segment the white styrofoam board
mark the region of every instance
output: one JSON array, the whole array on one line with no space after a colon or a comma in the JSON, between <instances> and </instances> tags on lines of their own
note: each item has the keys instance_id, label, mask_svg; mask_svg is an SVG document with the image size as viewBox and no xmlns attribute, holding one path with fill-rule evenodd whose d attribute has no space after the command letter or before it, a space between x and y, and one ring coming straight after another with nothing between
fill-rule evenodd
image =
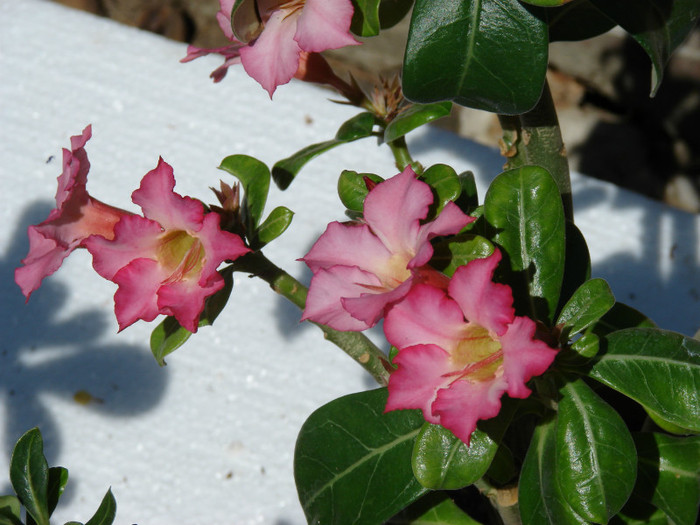
<instances>
[{"instance_id":1,"label":"white styrofoam board","mask_svg":"<svg viewBox=\"0 0 700 525\"><path fill-rule=\"evenodd\" d=\"M0 0L0 19L6 21L0 39L0 215L5 226L0 232L2 303L0 313L0 419L3 423L0 457L0 493L9 493L6 473L10 448L20 434L35 424L42 428L50 463L68 466L72 478L55 518L87 520L110 484L118 501L117 523L165 524L232 523L298 524L304 521L293 484L292 459L296 432L313 409L338 396L372 387L371 379L309 326L298 324L298 312L268 290L264 283L238 277L231 302L213 328L204 329L159 370L149 353L148 339L152 326L141 322L118 334L111 310L114 287L93 273L87 253L75 253L26 305L11 276L27 250L26 227L43 219L51 208L62 148L90 122L94 137L86 146L92 166L88 188L95 197L133 210L129 196L160 155L174 167L180 193L212 201L208 188L227 176L215 168L226 154L247 153L271 164L310 143L328 139L357 110L325 101L326 92L297 82L280 88L272 103L264 91L241 70L232 69L223 83L213 86L207 75L220 61L212 56L182 66L185 45L40 0ZM596 276L607 277L618 299L644 310L663 327L691 334L700 326L699 222L697 218L593 179L573 176L577 223L588 239ZM334 189L338 173L345 168L391 176L395 172L390 153L364 141L341 147L310 163L287 193L273 190L268 210L282 203L297 212L291 230L267 249L269 258L307 281L303 265L297 262L329 221L342 216ZM496 152L435 129L425 129L410 140L411 151L425 164L440 162L476 172L481 195L502 164ZM86 390L103 401L83 406L72 400L78 390Z\"/></svg>"}]
</instances>

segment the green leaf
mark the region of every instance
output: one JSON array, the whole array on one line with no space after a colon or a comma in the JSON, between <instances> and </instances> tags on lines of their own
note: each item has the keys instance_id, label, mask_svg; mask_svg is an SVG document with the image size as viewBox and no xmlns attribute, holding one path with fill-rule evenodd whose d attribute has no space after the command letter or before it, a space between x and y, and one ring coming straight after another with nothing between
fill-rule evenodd
<instances>
[{"instance_id":1,"label":"green leaf","mask_svg":"<svg viewBox=\"0 0 700 525\"><path fill-rule=\"evenodd\" d=\"M590 256L586 241L579 229L572 222L567 220L565 237L566 247L566 257L564 265L564 272L559 304L561 309L566 301L570 299L578 288L590 278L591 272L591 267Z\"/></svg>"},{"instance_id":2,"label":"green leaf","mask_svg":"<svg viewBox=\"0 0 700 525\"><path fill-rule=\"evenodd\" d=\"M479 206L478 193L473 172L469 171L466 171L459 174L458 177L461 188L460 195L456 201L455 201L462 211L466 213L473 211Z\"/></svg>"},{"instance_id":3,"label":"green leaf","mask_svg":"<svg viewBox=\"0 0 700 525\"><path fill-rule=\"evenodd\" d=\"M0 525L22 525L21 516L21 505L19 500L17 497L8 495L9 496L0 496Z\"/></svg>"},{"instance_id":4,"label":"green leaf","mask_svg":"<svg viewBox=\"0 0 700 525\"><path fill-rule=\"evenodd\" d=\"M295 452L295 477L299 498L309 523L336 524L380 524L427 492L413 477L410 460L414 442L424 421L419 410L395 411L383 414L388 392L385 388L350 395L334 400L315 411L304 424L298 437Z\"/></svg>"},{"instance_id":5,"label":"green leaf","mask_svg":"<svg viewBox=\"0 0 700 525\"><path fill-rule=\"evenodd\" d=\"M534 16L518 0L464 0L456 2L437 2L433 0L417 0L414 7L404 61L402 82L405 96L412 101L424 103L452 100L462 105L504 114L518 114L530 110L539 99L544 82L548 55L547 25Z\"/></svg>"},{"instance_id":6,"label":"green leaf","mask_svg":"<svg viewBox=\"0 0 700 525\"><path fill-rule=\"evenodd\" d=\"M460 509L454 501L450 498L446 492L432 492L422 498L417 502L413 504L387 522L387 525L482 525L477 521Z\"/></svg>"},{"instance_id":7,"label":"green leaf","mask_svg":"<svg viewBox=\"0 0 700 525\"><path fill-rule=\"evenodd\" d=\"M181 326L175 317L168 316L154 328L150 338L150 347L153 355L160 366L166 365L164 358L182 346L193 333ZM224 281L224 287L206 300L204 310L197 325L201 327L211 325L221 312L229 299L233 286L232 267L227 267L220 271Z\"/></svg>"},{"instance_id":8,"label":"green leaf","mask_svg":"<svg viewBox=\"0 0 700 525\"><path fill-rule=\"evenodd\" d=\"M532 317L551 324L558 304L562 284L565 261L565 224L563 207L556 184L548 172L538 166L525 166L504 172L493 181L486 195L484 204L486 220L497 230L494 240L506 253L512 270L520 282L520 287L513 290L516 303Z\"/></svg>"},{"instance_id":9,"label":"green leaf","mask_svg":"<svg viewBox=\"0 0 700 525\"><path fill-rule=\"evenodd\" d=\"M24 434L17 442L14 448L10 464L10 479L13 487L20 501L38 525L49 525L49 518L47 492L48 480L48 465L43 453L43 442L41 434L38 428L33 428Z\"/></svg>"},{"instance_id":10,"label":"green leaf","mask_svg":"<svg viewBox=\"0 0 700 525\"><path fill-rule=\"evenodd\" d=\"M608 525L672 525L663 511L631 497L631 500L625 508L616 516L611 519Z\"/></svg>"},{"instance_id":11,"label":"green leaf","mask_svg":"<svg viewBox=\"0 0 700 525\"><path fill-rule=\"evenodd\" d=\"M596 523L605 523L621 509L631 494L636 479L637 457L634 443L625 423L616 411L596 394L582 379L564 385L561 390L562 398L558 406L555 453L557 477L561 491L572 509L583 518Z\"/></svg>"},{"instance_id":12,"label":"green leaf","mask_svg":"<svg viewBox=\"0 0 700 525\"><path fill-rule=\"evenodd\" d=\"M379 17L381 29L387 29L395 25L402 20L411 9L413 5L413 0L381 0L379 7Z\"/></svg>"},{"instance_id":13,"label":"green leaf","mask_svg":"<svg viewBox=\"0 0 700 525\"><path fill-rule=\"evenodd\" d=\"M548 24L550 42L559 41L577 41L592 38L604 33L613 28L616 24L593 5L590 0L573 0L556 8L533 8L529 10Z\"/></svg>"},{"instance_id":14,"label":"green leaf","mask_svg":"<svg viewBox=\"0 0 700 525\"><path fill-rule=\"evenodd\" d=\"M633 435L639 456L639 471L637 483L634 490L637 497L644 501L649 501L662 510L677 525L695 525L698 515L698 506L700 502L700 437L696 436L681 438L658 433L642 433Z\"/></svg>"},{"instance_id":15,"label":"green leaf","mask_svg":"<svg viewBox=\"0 0 700 525\"><path fill-rule=\"evenodd\" d=\"M257 241L263 245L267 244L281 235L287 229L291 222L294 214L291 210L283 206L279 206L274 209L260 226L257 232Z\"/></svg>"},{"instance_id":16,"label":"green leaf","mask_svg":"<svg viewBox=\"0 0 700 525\"><path fill-rule=\"evenodd\" d=\"M261 219L269 192L270 180L270 172L267 166L256 158L240 154L226 157L221 163L219 169L226 171L239 180L245 192L243 204L244 215L243 219L248 231L255 231Z\"/></svg>"},{"instance_id":17,"label":"green leaf","mask_svg":"<svg viewBox=\"0 0 700 525\"><path fill-rule=\"evenodd\" d=\"M420 179L427 183L433 189L437 196L430 210L429 217L433 217L440 213L447 203L451 201L455 201L460 195L462 188L460 180L455 170L449 166L444 164L436 164L428 168L421 174Z\"/></svg>"},{"instance_id":18,"label":"green leaf","mask_svg":"<svg viewBox=\"0 0 700 525\"><path fill-rule=\"evenodd\" d=\"M556 431L556 419L552 418L541 423L536 427L522 467L518 488L519 492L519 507L523 525L587 525L587 521L578 515L569 505L563 495L557 479L557 467L555 463Z\"/></svg>"},{"instance_id":19,"label":"green leaf","mask_svg":"<svg viewBox=\"0 0 700 525\"><path fill-rule=\"evenodd\" d=\"M525 3L537 6L548 7L552 7L559 6L563 4L572 1L570 0L520 0Z\"/></svg>"},{"instance_id":20,"label":"green leaf","mask_svg":"<svg viewBox=\"0 0 700 525\"><path fill-rule=\"evenodd\" d=\"M653 66L651 96L656 93L662 81L664 69L672 53L685 39L694 26L700 14L700 3L696 0L590 0L598 9L628 32L641 46L650 58Z\"/></svg>"},{"instance_id":21,"label":"green leaf","mask_svg":"<svg viewBox=\"0 0 700 525\"><path fill-rule=\"evenodd\" d=\"M111 525L115 519L116 513L116 502L110 488L105 495L100 505L91 519L87 521L85 525Z\"/></svg>"},{"instance_id":22,"label":"green leaf","mask_svg":"<svg viewBox=\"0 0 700 525\"><path fill-rule=\"evenodd\" d=\"M599 278L589 280L580 286L563 308L557 320L557 325L562 325L562 334L564 338L581 332L597 321L615 305L615 299L607 282Z\"/></svg>"},{"instance_id":23,"label":"green leaf","mask_svg":"<svg viewBox=\"0 0 700 525\"><path fill-rule=\"evenodd\" d=\"M48 513L50 517L55 509L60 498L63 493L69 477L68 470L62 467L50 467L48 471L47 499L48 505Z\"/></svg>"},{"instance_id":24,"label":"green leaf","mask_svg":"<svg viewBox=\"0 0 700 525\"><path fill-rule=\"evenodd\" d=\"M385 142L389 143L407 134L417 128L434 120L441 118L450 114L452 102L439 102L425 105L417 104L413 104L399 114L389 123L385 129L383 138Z\"/></svg>"},{"instance_id":25,"label":"green leaf","mask_svg":"<svg viewBox=\"0 0 700 525\"><path fill-rule=\"evenodd\" d=\"M472 435L469 447L449 431L438 425L425 423L416 441L413 452L412 460L415 477L424 487L435 490L455 490L472 484L482 477L489 467L498 449L498 444L487 433L477 429Z\"/></svg>"},{"instance_id":26,"label":"green leaf","mask_svg":"<svg viewBox=\"0 0 700 525\"><path fill-rule=\"evenodd\" d=\"M448 239L444 239L435 243L434 248L434 255L430 263L437 269L445 273L448 277L452 276L458 267L462 266L475 259L483 258L487 257L493 253L494 248L492 243L483 237L471 234L462 234Z\"/></svg>"},{"instance_id":27,"label":"green leaf","mask_svg":"<svg viewBox=\"0 0 700 525\"><path fill-rule=\"evenodd\" d=\"M607 349L596 360L589 372L590 376L640 403L648 411L654 412L657 417L680 427L700 433L700 392L697 386L700 382L700 342L677 333L650 328L633 328L614 332L606 337Z\"/></svg>"},{"instance_id":28,"label":"green leaf","mask_svg":"<svg viewBox=\"0 0 700 525\"><path fill-rule=\"evenodd\" d=\"M369 173L360 173L349 170L344 170L341 174L338 181L338 192L341 202L345 205L347 209L356 212L362 212L364 208L364 200L369 191L365 182L365 176L373 181L378 183L384 180L377 175Z\"/></svg>"},{"instance_id":29,"label":"green leaf","mask_svg":"<svg viewBox=\"0 0 700 525\"><path fill-rule=\"evenodd\" d=\"M283 190L289 186L303 166L315 157L337 146L363 138L371 136L375 122L374 115L368 112L363 112L346 121L339 129L334 139L305 147L289 157L279 161L272 167L272 177L279 188Z\"/></svg>"},{"instance_id":30,"label":"green leaf","mask_svg":"<svg viewBox=\"0 0 700 525\"><path fill-rule=\"evenodd\" d=\"M357 35L365 37L375 36L379 34L380 27L379 14L379 8L380 0L353 0L354 10L350 28L351 32Z\"/></svg>"}]
</instances>

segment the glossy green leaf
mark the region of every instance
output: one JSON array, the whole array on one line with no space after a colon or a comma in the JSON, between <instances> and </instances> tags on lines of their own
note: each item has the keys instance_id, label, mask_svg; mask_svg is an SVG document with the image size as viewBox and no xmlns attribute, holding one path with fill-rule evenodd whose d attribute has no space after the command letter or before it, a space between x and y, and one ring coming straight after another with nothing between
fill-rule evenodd
<instances>
[{"instance_id":1,"label":"glossy green leaf","mask_svg":"<svg viewBox=\"0 0 700 525\"><path fill-rule=\"evenodd\" d=\"M150 347L153 355L160 366L166 365L164 358L182 346L193 333L181 326L174 317L168 316L153 329L150 339ZM221 312L229 299L233 286L232 268L228 267L220 271L224 281L224 287L206 300L204 310L197 325L201 327L211 325Z\"/></svg>"},{"instance_id":2,"label":"glossy green leaf","mask_svg":"<svg viewBox=\"0 0 700 525\"><path fill-rule=\"evenodd\" d=\"M528 4L545 7L552 7L559 6L566 3L572 0L520 0Z\"/></svg>"},{"instance_id":3,"label":"glossy green leaf","mask_svg":"<svg viewBox=\"0 0 700 525\"><path fill-rule=\"evenodd\" d=\"M456 2L437 2L433 0L417 0L414 7L404 61L402 82L405 96L411 101L427 103L451 100L462 105L504 114L518 114L530 110L539 99L544 82L548 55L547 25L533 15L517 0L464 0Z\"/></svg>"},{"instance_id":4,"label":"glossy green leaf","mask_svg":"<svg viewBox=\"0 0 700 525\"><path fill-rule=\"evenodd\" d=\"M568 503L579 516L596 523L605 523L622 508L632 491L636 478L637 458L635 446L626 424L615 410L598 396L582 379L567 384L561 389L562 397L558 405L555 446L557 477L561 491Z\"/></svg>"},{"instance_id":5,"label":"glossy green leaf","mask_svg":"<svg viewBox=\"0 0 700 525\"><path fill-rule=\"evenodd\" d=\"M24 434L17 442L14 448L10 464L10 480L19 500L38 525L48 525L49 518L47 492L48 480L48 465L43 453L43 442L41 434L38 428L33 428Z\"/></svg>"},{"instance_id":6,"label":"glossy green leaf","mask_svg":"<svg viewBox=\"0 0 700 525\"><path fill-rule=\"evenodd\" d=\"M516 305L525 310L532 317L551 324L559 301L565 265L565 224L563 207L556 184L548 172L542 168L534 166L525 166L504 172L493 181L486 195L484 205L484 215L490 225L496 229L494 240L506 253L515 279L519 279L521 286L513 288ZM527 298L517 294L521 291L528 291Z\"/></svg>"},{"instance_id":7,"label":"glossy green leaf","mask_svg":"<svg viewBox=\"0 0 700 525\"><path fill-rule=\"evenodd\" d=\"M435 490L455 490L472 484L482 477L489 467L498 447L498 443L492 440L487 433L477 429L472 435L469 447L449 431L438 425L425 423L416 441L413 452L412 460L415 477L424 487Z\"/></svg>"},{"instance_id":8,"label":"glossy green leaf","mask_svg":"<svg viewBox=\"0 0 700 525\"><path fill-rule=\"evenodd\" d=\"M427 183L434 191L436 198L429 212L429 217L433 217L440 213L447 203L451 201L455 201L460 195L462 188L460 180L455 170L449 166L444 164L437 164L429 167L421 174L420 179Z\"/></svg>"},{"instance_id":9,"label":"glossy green leaf","mask_svg":"<svg viewBox=\"0 0 700 525\"><path fill-rule=\"evenodd\" d=\"M606 16L592 4L590 0L573 0L558 7L552 8L530 8L531 12L548 24L550 42L559 41L577 41L592 38L606 32L615 27L616 23Z\"/></svg>"},{"instance_id":10,"label":"glossy green leaf","mask_svg":"<svg viewBox=\"0 0 700 525\"><path fill-rule=\"evenodd\" d=\"M85 523L85 525L111 525L115 519L116 513L116 502L110 488L105 495L100 505L92 518Z\"/></svg>"},{"instance_id":11,"label":"glossy green leaf","mask_svg":"<svg viewBox=\"0 0 700 525\"><path fill-rule=\"evenodd\" d=\"M649 318L637 310L623 303L616 302L614 306L597 322L593 325L592 330L599 335L606 335L618 330L629 328L655 328L656 326Z\"/></svg>"},{"instance_id":12,"label":"glossy green leaf","mask_svg":"<svg viewBox=\"0 0 700 525\"><path fill-rule=\"evenodd\" d=\"M655 94L659 87L663 78L664 69L672 53L685 39L694 26L700 15L700 3L696 0L590 0L600 11L613 20L629 33L642 47L650 58L653 66L651 95Z\"/></svg>"},{"instance_id":13,"label":"glossy green leaf","mask_svg":"<svg viewBox=\"0 0 700 525\"><path fill-rule=\"evenodd\" d=\"M461 188L460 194L457 200L455 201L462 211L469 213L476 209L479 206L478 195L474 174L470 171L466 171L459 174L458 177Z\"/></svg>"},{"instance_id":14,"label":"glossy green leaf","mask_svg":"<svg viewBox=\"0 0 700 525\"><path fill-rule=\"evenodd\" d=\"M283 190L289 186L304 165L317 156L337 146L363 138L371 136L375 122L374 116L370 113L363 112L346 121L339 129L334 139L305 147L289 157L279 161L272 167L272 177L279 188Z\"/></svg>"},{"instance_id":15,"label":"glossy green leaf","mask_svg":"<svg viewBox=\"0 0 700 525\"><path fill-rule=\"evenodd\" d=\"M406 16L413 6L413 0L381 0L379 7L379 17L381 29L386 29L392 27L402 20Z\"/></svg>"},{"instance_id":16,"label":"glossy green leaf","mask_svg":"<svg viewBox=\"0 0 700 525\"><path fill-rule=\"evenodd\" d=\"M417 104L412 105L400 113L389 123L385 129L383 138L385 143L391 142L407 134L417 128L434 120L441 118L450 114L452 102L439 102L437 103L423 105Z\"/></svg>"},{"instance_id":17,"label":"glossy green leaf","mask_svg":"<svg viewBox=\"0 0 700 525\"><path fill-rule=\"evenodd\" d=\"M244 215L243 217L246 228L250 231L255 231L262 217L269 191L270 181L270 171L266 165L257 159L246 155L239 154L230 156L222 160L219 168L231 174L239 180L245 192L243 204Z\"/></svg>"},{"instance_id":18,"label":"glossy green leaf","mask_svg":"<svg viewBox=\"0 0 700 525\"><path fill-rule=\"evenodd\" d=\"M22 525L21 516L21 505L17 497L8 495L9 496L0 496L0 525Z\"/></svg>"},{"instance_id":19,"label":"glossy green leaf","mask_svg":"<svg viewBox=\"0 0 700 525\"><path fill-rule=\"evenodd\" d=\"M632 498L624 510L610 520L609 525L674 525L669 523L668 517L661 510Z\"/></svg>"},{"instance_id":20,"label":"glossy green leaf","mask_svg":"<svg viewBox=\"0 0 700 525\"><path fill-rule=\"evenodd\" d=\"M257 241L263 245L268 243L280 236L287 229L291 222L294 214L291 210L283 206L279 206L274 209L260 226L257 232Z\"/></svg>"},{"instance_id":21,"label":"glossy green leaf","mask_svg":"<svg viewBox=\"0 0 700 525\"><path fill-rule=\"evenodd\" d=\"M346 207L349 210L361 213L363 210L364 200L369 191L365 181L365 177L377 183L381 182L383 179L377 175L369 173L360 173L349 170L344 170L341 174L338 181L338 193L341 201Z\"/></svg>"},{"instance_id":22,"label":"glossy green leaf","mask_svg":"<svg viewBox=\"0 0 700 525\"><path fill-rule=\"evenodd\" d=\"M700 502L700 436L681 438L658 433L641 433L633 435L639 456L639 469L638 480L634 490L637 497L644 501L649 501L662 510L677 525L695 525L698 515L698 506Z\"/></svg>"},{"instance_id":23,"label":"glossy green leaf","mask_svg":"<svg viewBox=\"0 0 700 525\"><path fill-rule=\"evenodd\" d=\"M566 256L564 264L564 272L559 304L559 312L563 306L573 295L580 286L590 279L591 271L591 267L590 256L586 241L579 229L571 222L567 220L565 240L566 246Z\"/></svg>"},{"instance_id":24,"label":"glossy green leaf","mask_svg":"<svg viewBox=\"0 0 700 525\"><path fill-rule=\"evenodd\" d=\"M370 525L381 524L427 492L416 480L411 469L411 453L415 440L424 421L420 411L408 410L383 413L387 395L386 388L341 397L327 404L315 411L304 424L297 439L294 464L295 477L299 498L309 523L350 525L355 524Z\"/></svg>"},{"instance_id":25,"label":"glossy green leaf","mask_svg":"<svg viewBox=\"0 0 700 525\"><path fill-rule=\"evenodd\" d=\"M494 249L493 244L485 238L477 235L469 234L463 234L451 238L440 240L434 244L434 254L430 264L450 277L451 277L458 267L462 266L475 259L484 258L492 254Z\"/></svg>"},{"instance_id":26,"label":"glossy green leaf","mask_svg":"<svg viewBox=\"0 0 700 525\"><path fill-rule=\"evenodd\" d=\"M563 338L566 338L571 335L579 333L598 320L610 310L615 305L615 299L607 282L599 278L589 280L580 286L563 308L555 324L562 325Z\"/></svg>"},{"instance_id":27,"label":"glossy green leaf","mask_svg":"<svg viewBox=\"0 0 700 525\"><path fill-rule=\"evenodd\" d=\"M50 467L48 471L47 499L48 505L48 514L51 516L56 507L59 500L65 489L69 477L68 470L62 467Z\"/></svg>"},{"instance_id":28,"label":"glossy green leaf","mask_svg":"<svg viewBox=\"0 0 700 525\"><path fill-rule=\"evenodd\" d=\"M397 515L388 521L386 525L482 525L477 521L460 509L458 505L450 498L446 492L432 492Z\"/></svg>"},{"instance_id":29,"label":"glossy green leaf","mask_svg":"<svg viewBox=\"0 0 700 525\"><path fill-rule=\"evenodd\" d=\"M700 383L700 342L677 333L650 328L632 328L611 333L606 338L607 344L605 352L597 358L590 371L590 376L633 399L660 418L673 424L700 433L700 392L697 387Z\"/></svg>"},{"instance_id":30,"label":"glossy green leaf","mask_svg":"<svg viewBox=\"0 0 700 525\"><path fill-rule=\"evenodd\" d=\"M376 36L379 32L380 28L379 13L379 8L380 0L353 0L354 10L350 29L354 34L365 37Z\"/></svg>"},{"instance_id":31,"label":"glossy green leaf","mask_svg":"<svg viewBox=\"0 0 700 525\"><path fill-rule=\"evenodd\" d=\"M588 525L587 521L578 515L569 505L563 495L557 479L557 466L555 461L556 437L556 419L552 418L539 424L536 428L523 463L518 489L519 493L519 507L523 525Z\"/></svg>"}]
</instances>

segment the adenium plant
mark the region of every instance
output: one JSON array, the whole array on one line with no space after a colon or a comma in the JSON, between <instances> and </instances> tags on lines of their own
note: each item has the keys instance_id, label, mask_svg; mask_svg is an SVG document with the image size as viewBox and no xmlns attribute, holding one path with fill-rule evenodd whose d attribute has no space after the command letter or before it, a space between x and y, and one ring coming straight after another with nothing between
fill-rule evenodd
<instances>
[{"instance_id":1,"label":"adenium plant","mask_svg":"<svg viewBox=\"0 0 700 525\"><path fill-rule=\"evenodd\" d=\"M619 24L650 55L655 93L667 61L700 16L700 7L695 0L658 0L642 3L625 0L221 0L217 19L231 45L216 49L189 48L184 61L217 52L226 60L211 76L219 82L228 71L252 76L270 94L293 78L327 84L360 110L331 139L308 146L271 166L239 152L223 159L220 168L238 179L234 186L221 182L217 204L207 205L175 193L173 169L161 159L131 196L143 215L111 207L86 193L88 127L71 141L58 182L56 208L43 223L29 228L30 250L14 277L27 299L75 248L87 248L97 273L118 285L114 307L120 329L164 315L150 342L159 363L202 325L211 323L229 298L231 273L242 272L261 278L300 309L300 319L311 322L377 380L378 389L346 395L314 411L300 431L293 460L299 499L309 523L406 523L563 525L664 523L694 525L700 502L700 343L688 336L663 330L641 313L616 300L607 282L593 277L586 243L574 223L568 167L546 76L548 42L592 38ZM264 247L285 232L293 211L279 206L263 218L271 179L283 190L293 183L308 162L332 148L371 136L392 153L398 174L341 172L337 189L349 221L331 223L302 260L314 273L308 288L264 256ZM471 173L458 173L447 165L424 166L411 156L408 137L414 129L450 112L451 102L499 113L507 165L480 200ZM337 75L319 52L355 44L398 22L413 8L401 80L378 79L370 86ZM362 333L381 321L387 342L381 349Z\"/></svg>"}]
</instances>

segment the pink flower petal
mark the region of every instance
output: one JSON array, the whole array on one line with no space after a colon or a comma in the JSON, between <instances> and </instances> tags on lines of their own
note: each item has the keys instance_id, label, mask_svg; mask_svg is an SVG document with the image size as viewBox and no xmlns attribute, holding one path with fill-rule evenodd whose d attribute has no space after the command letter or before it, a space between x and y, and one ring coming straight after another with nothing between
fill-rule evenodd
<instances>
[{"instance_id":1,"label":"pink flower petal","mask_svg":"<svg viewBox=\"0 0 700 525\"><path fill-rule=\"evenodd\" d=\"M28 230L29 244L29 253L22 261L23 265L15 270L15 280L28 301L32 292L39 288L43 279L52 274L60 267L63 261L74 248L70 246L60 246L55 239L43 235L37 226L30 226Z\"/></svg>"},{"instance_id":2,"label":"pink flower petal","mask_svg":"<svg viewBox=\"0 0 700 525\"><path fill-rule=\"evenodd\" d=\"M115 312L120 331L139 320L151 321L161 313L157 303L157 292L165 276L160 265L153 259L135 259L116 273L112 279L119 287L114 297L115 305Z\"/></svg>"},{"instance_id":3,"label":"pink flower petal","mask_svg":"<svg viewBox=\"0 0 700 525\"><path fill-rule=\"evenodd\" d=\"M234 37L231 24L232 11L236 0L219 0L220 6L220 10L217 14L216 17L220 27L225 36L230 40L234 40Z\"/></svg>"},{"instance_id":4,"label":"pink flower petal","mask_svg":"<svg viewBox=\"0 0 700 525\"><path fill-rule=\"evenodd\" d=\"M515 312L512 306L513 301L512 292L508 286L493 282L492 280L495 269L501 259L501 253L496 249L493 254L486 258L474 260L456 270L448 289L449 294L459 305L468 320L481 326L499 336L505 333L508 324L512 321Z\"/></svg>"},{"instance_id":5,"label":"pink flower petal","mask_svg":"<svg viewBox=\"0 0 700 525\"><path fill-rule=\"evenodd\" d=\"M452 432L460 440L469 445L471 435L476 428L477 421L494 417L499 413L501 406L500 399L507 385L503 378L496 378L491 381L480 381L472 382L465 380L459 380L453 383L450 387L439 390L436 400L432 405L432 410L438 417L441 425Z\"/></svg>"},{"instance_id":6,"label":"pink flower petal","mask_svg":"<svg viewBox=\"0 0 700 525\"><path fill-rule=\"evenodd\" d=\"M435 345L418 345L401 349L394 359L394 363L398 368L392 372L389 378L388 389L389 394L384 412L400 409L422 409L425 420L432 423L440 423L440 417L436 415L432 407L434 401L440 390L449 384L450 380L446 375L451 371L449 355L446 351Z\"/></svg>"},{"instance_id":7,"label":"pink flower petal","mask_svg":"<svg viewBox=\"0 0 700 525\"><path fill-rule=\"evenodd\" d=\"M310 320L343 331L363 331L371 326L351 316L349 312L342 307L342 297L356 297L363 293L367 292L368 287L381 285L380 281L372 274L361 270L356 267L335 266L328 270L322 269L315 273L311 281L302 320Z\"/></svg>"},{"instance_id":8,"label":"pink flower petal","mask_svg":"<svg viewBox=\"0 0 700 525\"><path fill-rule=\"evenodd\" d=\"M297 71L301 49L294 39L297 15L285 16L285 11L277 10L272 13L259 37L253 42L240 50L241 61L246 72L260 84L272 96L277 86L288 83Z\"/></svg>"},{"instance_id":9,"label":"pink flower petal","mask_svg":"<svg viewBox=\"0 0 700 525\"><path fill-rule=\"evenodd\" d=\"M526 317L516 317L509 326L507 332L500 338L504 355L503 364L504 376L508 385L508 394L514 398L527 398L531 390L524 384L532 377L543 374L549 368L558 352L542 341L533 339L536 327L535 322Z\"/></svg>"},{"instance_id":10,"label":"pink flower petal","mask_svg":"<svg viewBox=\"0 0 700 525\"><path fill-rule=\"evenodd\" d=\"M132 193L132 201L142 208L144 216L159 223L164 230L187 230L194 231L198 230L203 219L204 211L202 204L194 199L187 197L183 197L174 192L175 181L172 167L160 158L157 167L149 172L143 177L140 187Z\"/></svg>"},{"instance_id":11,"label":"pink flower petal","mask_svg":"<svg viewBox=\"0 0 700 525\"><path fill-rule=\"evenodd\" d=\"M357 297L345 297L341 298L341 303L344 309L352 315L353 317L362 321L369 327L376 325L378 322L394 304L401 300L410 291L412 283L410 278L394 289L389 291L379 293L373 292L366 292Z\"/></svg>"},{"instance_id":12,"label":"pink flower petal","mask_svg":"<svg viewBox=\"0 0 700 525\"><path fill-rule=\"evenodd\" d=\"M243 255L251 251L244 243L238 235L220 230L220 219L218 214L214 213L209 213L204 216L200 230L197 233L197 238L204 248L205 254L205 259L203 267L201 271L202 276L200 282L201 286L207 286L208 281L212 276L218 282L219 275L216 271L219 266L226 260L234 260Z\"/></svg>"},{"instance_id":13,"label":"pink flower petal","mask_svg":"<svg viewBox=\"0 0 700 525\"><path fill-rule=\"evenodd\" d=\"M429 285L416 284L402 301L396 304L387 314L384 324L384 330L388 341L399 349L419 344L435 344L448 351L452 350L458 342L465 325L463 314L456 303L446 296L445 292Z\"/></svg>"},{"instance_id":14,"label":"pink flower petal","mask_svg":"<svg viewBox=\"0 0 700 525\"><path fill-rule=\"evenodd\" d=\"M361 44L350 33L350 26L353 14L353 7L350 0L306 0L301 15L298 20L295 38L302 50L310 52L320 52L330 49L335 49L346 46Z\"/></svg>"},{"instance_id":15,"label":"pink flower petal","mask_svg":"<svg viewBox=\"0 0 700 525\"><path fill-rule=\"evenodd\" d=\"M200 315L204 308L206 298L212 295L224 286L224 279L216 272L216 278L211 277L205 287L195 281L178 281L171 284L163 284L157 291L158 298L157 302L160 313L174 316L182 326L191 332L197 332Z\"/></svg>"},{"instance_id":16,"label":"pink flower petal","mask_svg":"<svg viewBox=\"0 0 700 525\"><path fill-rule=\"evenodd\" d=\"M448 202L438 216L432 221L420 227L416 243L418 248L417 253L408 266L410 268L416 268L427 264L433 255L433 250L432 245L428 241L437 236L450 235L457 234L468 224L477 219L464 214L454 202Z\"/></svg>"}]
</instances>

